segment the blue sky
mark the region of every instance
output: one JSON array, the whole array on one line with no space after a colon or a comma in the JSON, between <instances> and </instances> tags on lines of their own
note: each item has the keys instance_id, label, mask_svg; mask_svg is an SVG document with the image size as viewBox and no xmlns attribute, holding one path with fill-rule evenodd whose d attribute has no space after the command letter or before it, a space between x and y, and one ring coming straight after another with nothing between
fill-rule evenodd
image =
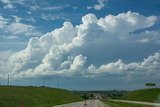
<instances>
[{"instance_id":1,"label":"blue sky","mask_svg":"<svg viewBox=\"0 0 160 107\"><path fill-rule=\"evenodd\" d=\"M81 0L31 0L33 1L25 0L0 0L0 83L4 84L8 74L10 74L12 79L12 84L19 85L41 85L43 78L46 82L46 86L56 87L58 83L61 88L83 90L94 90L123 89L128 89L143 88L143 84L146 82L154 82L158 83L160 74L160 5L160 0Z\"/></svg>"}]
</instances>

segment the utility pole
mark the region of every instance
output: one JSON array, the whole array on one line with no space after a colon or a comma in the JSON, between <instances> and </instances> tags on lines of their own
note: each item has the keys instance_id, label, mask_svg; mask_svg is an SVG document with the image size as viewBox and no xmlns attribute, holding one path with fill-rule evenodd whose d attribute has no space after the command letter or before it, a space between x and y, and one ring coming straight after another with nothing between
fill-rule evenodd
<instances>
[{"instance_id":1,"label":"utility pole","mask_svg":"<svg viewBox=\"0 0 160 107\"><path fill-rule=\"evenodd\" d=\"M8 79L7 84L9 87L9 75L8 73Z\"/></svg>"}]
</instances>

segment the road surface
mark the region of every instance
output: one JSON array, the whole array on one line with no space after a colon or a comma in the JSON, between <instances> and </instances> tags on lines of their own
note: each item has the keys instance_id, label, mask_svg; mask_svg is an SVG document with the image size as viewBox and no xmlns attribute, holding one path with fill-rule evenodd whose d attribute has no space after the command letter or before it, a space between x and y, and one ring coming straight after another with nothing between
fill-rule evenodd
<instances>
[{"instance_id":1,"label":"road surface","mask_svg":"<svg viewBox=\"0 0 160 107\"><path fill-rule=\"evenodd\" d=\"M84 101L72 103L62 105L56 106L53 107L110 107L99 100L86 100L88 101Z\"/></svg>"},{"instance_id":2,"label":"road surface","mask_svg":"<svg viewBox=\"0 0 160 107\"><path fill-rule=\"evenodd\" d=\"M134 101L120 100L112 100L110 101L121 102L127 103L138 104L142 105L151 106L160 107L160 103L154 103L148 102Z\"/></svg>"}]
</instances>

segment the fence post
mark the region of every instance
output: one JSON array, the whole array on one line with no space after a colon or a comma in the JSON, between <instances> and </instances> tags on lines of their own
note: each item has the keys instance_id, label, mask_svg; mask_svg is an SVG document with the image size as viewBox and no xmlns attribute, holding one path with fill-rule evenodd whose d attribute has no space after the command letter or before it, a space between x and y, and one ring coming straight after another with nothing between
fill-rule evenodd
<instances>
[{"instance_id":1,"label":"fence post","mask_svg":"<svg viewBox=\"0 0 160 107\"><path fill-rule=\"evenodd\" d=\"M22 100L21 99L19 106L20 107L26 107L24 105L24 101Z\"/></svg>"}]
</instances>

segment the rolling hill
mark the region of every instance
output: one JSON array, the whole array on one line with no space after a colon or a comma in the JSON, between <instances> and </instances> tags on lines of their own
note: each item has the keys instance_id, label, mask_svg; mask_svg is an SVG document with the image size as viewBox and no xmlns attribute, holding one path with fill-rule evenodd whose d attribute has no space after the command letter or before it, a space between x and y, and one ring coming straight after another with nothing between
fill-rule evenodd
<instances>
[{"instance_id":1,"label":"rolling hill","mask_svg":"<svg viewBox=\"0 0 160 107\"><path fill-rule=\"evenodd\" d=\"M25 105L25 107L50 107L56 105L67 103L74 102L78 101L83 100L82 98L71 92L66 90L53 88L43 87L26 87L8 86L0 86L0 107L19 107L20 103L21 105Z\"/></svg>"},{"instance_id":2,"label":"rolling hill","mask_svg":"<svg viewBox=\"0 0 160 107\"><path fill-rule=\"evenodd\" d=\"M160 103L160 88L153 88L151 89L141 89L133 91L131 91L125 94L121 97L116 100L131 100L136 101L149 102ZM118 102L111 99L108 100L107 98L106 100L103 101L109 105L111 106L109 107L150 107L152 106L148 106L139 104L135 104L122 102Z\"/></svg>"},{"instance_id":3,"label":"rolling hill","mask_svg":"<svg viewBox=\"0 0 160 107\"><path fill-rule=\"evenodd\" d=\"M131 100L138 101L153 102L159 102L160 104L160 88L154 88L150 89L143 89L137 90L130 92L119 99L124 100Z\"/></svg>"}]
</instances>

